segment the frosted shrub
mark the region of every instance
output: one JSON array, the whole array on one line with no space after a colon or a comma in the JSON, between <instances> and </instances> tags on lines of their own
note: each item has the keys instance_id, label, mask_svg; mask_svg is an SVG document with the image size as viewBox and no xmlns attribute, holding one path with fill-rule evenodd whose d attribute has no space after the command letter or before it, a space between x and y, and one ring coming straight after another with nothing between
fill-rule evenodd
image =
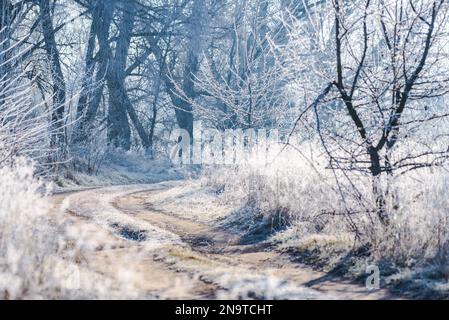
<instances>
[{"instance_id":1,"label":"frosted shrub","mask_svg":"<svg viewBox=\"0 0 449 320\"><path fill-rule=\"evenodd\" d=\"M409 266L431 260L442 262L447 261L449 245L449 201L447 195L449 188L449 173L442 168L437 168L433 170L422 170L406 176L398 176L390 187L395 196L394 202L389 204L389 210L392 220L391 225L385 229L370 225L365 226L367 239L373 246L373 252L377 258L384 258Z\"/></svg>"},{"instance_id":2,"label":"frosted shrub","mask_svg":"<svg viewBox=\"0 0 449 320\"><path fill-rule=\"evenodd\" d=\"M75 170L82 172L86 172L89 174L97 174L105 158L108 149L105 135L100 128L93 128L91 135L88 136L86 140L72 147L71 153L72 159L71 164Z\"/></svg>"},{"instance_id":3,"label":"frosted shrub","mask_svg":"<svg viewBox=\"0 0 449 320\"><path fill-rule=\"evenodd\" d=\"M42 187L41 183L33 177L33 167L25 163L24 159L19 159L14 166L0 168L0 298L13 299L31 297L35 298L49 289L49 283L46 279L46 259L58 249L56 239L51 238L50 225L46 220L49 207L48 202L39 194L38 189Z\"/></svg>"}]
</instances>

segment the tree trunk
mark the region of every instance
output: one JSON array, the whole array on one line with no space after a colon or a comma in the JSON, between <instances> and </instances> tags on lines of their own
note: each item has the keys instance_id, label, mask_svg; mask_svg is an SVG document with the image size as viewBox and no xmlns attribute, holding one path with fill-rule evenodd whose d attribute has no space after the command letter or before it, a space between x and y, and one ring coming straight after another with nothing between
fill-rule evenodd
<instances>
[{"instance_id":1,"label":"tree trunk","mask_svg":"<svg viewBox=\"0 0 449 320\"><path fill-rule=\"evenodd\" d=\"M92 3L92 22L86 54L85 76L84 77L77 108L77 119L79 119L79 123L73 135L72 142L76 144L86 141L90 136L95 118L100 104L104 89L104 81L109 61L109 55L110 51L108 42L109 38L109 32L115 5L114 1L97 0ZM99 50L94 58L94 53L97 38Z\"/></svg>"},{"instance_id":2,"label":"tree trunk","mask_svg":"<svg viewBox=\"0 0 449 320\"><path fill-rule=\"evenodd\" d=\"M110 61L106 76L109 94L108 127L108 139L111 145L129 150L131 146L131 132L127 114L129 110L129 100L127 96L125 87L126 67L127 58L134 26L136 9L133 1L122 7L122 17L118 27L119 33L116 43L115 53Z\"/></svg>"},{"instance_id":3,"label":"tree trunk","mask_svg":"<svg viewBox=\"0 0 449 320\"><path fill-rule=\"evenodd\" d=\"M386 209L386 201L385 196L382 189L381 182L381 177L382 171L379 153L373 146L368 148L368 152L370 157L371 166L370 169L372 176L372 188L375 201L377 209L377 215L381 223L385 226L389 226L389 218L388 213Z\"/></svg>"},{"instance_id":4,"label":"tree trunk","mask_svg":"<svg viewBox=\"0 0 449 320\"><path fill-rule=\"evenodd\" d=\"M188 45L188 50L184 67L182 87L183 94L188 98L187 100L194 100L196 96L194 88L194 80L199 67L199 59L202 49L203 41L202 41L204 30L204 24L206 5L204 0L195 0L193 6L192 13L190 17L191 22L189 27L190 39ZM193 109L190 102L178 97L172 91L170 95L175 107L175 112L178 125L180 128L185 130L189 133L191 138L193 135ZM167 86L169 89L173 86Z\"/></svg>"},{"instance_id":5,"label":"tree trunk","mask_svg":"<svg viewBox=\"0 0 449 320\"><path fill-rule=\"evenodd\" d=\"M53 89L53 107L52 122L54 127L51 138L51 145L58 148L64 153L65 143L64 138L63 119L65 110L66 92L65 82L60 62L60 57L55 38L55 34L52 19L49 0L39 0L40 16L44 41L44 45L50 66L50 72L52 77Z\"/></svg>"},{"instance_id":6,"label":"tree trunk","mask_svg":"<svg viewBox=\"0 0 449 320\"><path fill-rule=\"evenodd\" d=\"M98 68L95 75L95 83L91 99L86 112L85 118L90 127L93 121L94 120L102 98L104 89L106 75L111 55L108 40L109 42L109 31L115 7L115 1L102 0L102 12L99 20L100 22L98 28L97 35L99 50L97 55L98 57ZM87 126L87 134L90 133L91 128Z\"/></svg>"},{"instance_id":7,"label":"tree trunk","mask_svg":"<svg viewBox=\"0 0 449 320\"><path fill-rule=\"evenodd\" d=\"M156 80L154 87L154 99L152 105L152 116L149 135L149 143L150 147L149 152L152 158L154 157L154 135L157 117L157 106L159 98L160 93L161 81L161 73L160 71L158 77Z\"/></svg>"},{"instance_id":8,"label":"tree trunk","mask_svg":"<svg viewBox=\"0 0 449 320\"><path fill-rule=\"evenodd\" d=\"M138 134L144 148L147 152L150 148L150 143L149 136L143 126L139 119L137 114L125 90L124 95L125 99L125 103L128 113L129 116Z\"/></svg>"},{"instance_id":9,"label":"tree trunk","mask_svg":"<svg viewBox=\"0 0 449 320\"><path fill-rule=\"evenodd\" d=\"M123 88L123 84L116 78L108 74L107 80L109 95L108 125L108 139L111 145L115 147L119 147L129 151L131 147L131 133L127 116L126 97Z\"/></svg>"}]
</instances>

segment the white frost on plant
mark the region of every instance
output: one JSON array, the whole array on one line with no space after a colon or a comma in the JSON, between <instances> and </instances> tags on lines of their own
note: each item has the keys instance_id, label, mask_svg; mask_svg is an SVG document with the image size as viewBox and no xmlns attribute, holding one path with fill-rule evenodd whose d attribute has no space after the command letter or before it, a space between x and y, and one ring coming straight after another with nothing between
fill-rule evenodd
<instances>
[{"instance_id":1,"label":"white frost on plant","mask_svg":"<svg viewBox=\"0 0 449 320\"><path fill-rule=\"evenodd\" d=\"M57 250L57 243L51 238L50 225L45 221L50 205L38 191L42 187L42 183L33 177L34 168L23 159L18 159L13 167L4 167L0 169L0 293L0 297L10 299L26 297L34 297L44 290L47 283L43 278L46 272L45 267L45 259L51 254Z\"/></svg>"}]
</instances>

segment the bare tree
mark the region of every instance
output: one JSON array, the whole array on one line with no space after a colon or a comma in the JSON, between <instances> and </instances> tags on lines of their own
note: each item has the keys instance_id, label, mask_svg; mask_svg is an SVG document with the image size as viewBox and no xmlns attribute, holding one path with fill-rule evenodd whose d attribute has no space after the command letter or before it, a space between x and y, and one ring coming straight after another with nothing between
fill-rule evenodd
<instances>
[{"instance_id":1,"label":"bare tree","mask_svg":"<svg viewBox=\"0 0 449 320\"><path fill-rule=\"evenodd\" d=\"M388 191L388 175L402 174L410 170L437 165L447 158L447 146L441 139L445 135L440 128L435 128L436 123L443 120L449 114L441 105L441 100L447 92L447 75L443 70L448 61L444 44L447 33L447 4L443 0L427 1L385 1L367 0L350 3L333 0L325 12L333 12L332 16L323 14L318 10L309 12L310 22L302 21L290 26L290 44L283 48L285 61L291 67L298 62L296 70L306 96L310 98L320 96L319 103L306 104L306 109L301 112L300 119L308 111L315 111L314 122L330 162L329 167L339 171L369 173L372 178L372 188L379 218L383 225L388 225L391 217L386 207ZM292 59L295 48L308 46L312 49ZM325 120L317 109L323 102L330 116Z\"/></svg>"},{"instance_id":2,"label":"bare tree","mask_svg":"<svg viewBox=\"0 0 449 320\"><path fill-rule=\"evenodd\" d=\"M45 50L46 52L53 83L52 85L53 105L54 111L52 115L52 122L55 127L54 133L51 140L52 146L57 148L64 153L66 144L63 126L64 126L64 118L66 98L66 88L64 75L62 71L59 52L55 37L55 30L53 24L53 20L49 0L39 0L39 11Z\"/></svg>"}]
</instances>

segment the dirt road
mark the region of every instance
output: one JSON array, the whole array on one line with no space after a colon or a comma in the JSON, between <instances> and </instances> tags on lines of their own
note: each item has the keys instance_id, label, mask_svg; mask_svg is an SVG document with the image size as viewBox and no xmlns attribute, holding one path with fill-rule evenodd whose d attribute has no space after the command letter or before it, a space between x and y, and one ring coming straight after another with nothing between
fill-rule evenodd
<instances>
[{"instance_id":1,"label":"dirt road","mask_svg":"<svg viewBox=\"0 0 449 320\"><path fill-rule=\"evenodd\" d=\"M265 243L242 243L240 234L218 227L216 222L232 208L219 203L212 195L204 196L197 187L188 182L178 181L150 185L116 186L53 196L54 207L65 215L74 237L83 239L83 249L79 258L84 270L109 277L111 281L124 282L135 291L135 298L186 299L220 298L293 299L386 299L391 298L386 291L368 291L365 287L334 278L305 266L291 261L288 256L272 250Z\"/></svg>"}]
</instances>

